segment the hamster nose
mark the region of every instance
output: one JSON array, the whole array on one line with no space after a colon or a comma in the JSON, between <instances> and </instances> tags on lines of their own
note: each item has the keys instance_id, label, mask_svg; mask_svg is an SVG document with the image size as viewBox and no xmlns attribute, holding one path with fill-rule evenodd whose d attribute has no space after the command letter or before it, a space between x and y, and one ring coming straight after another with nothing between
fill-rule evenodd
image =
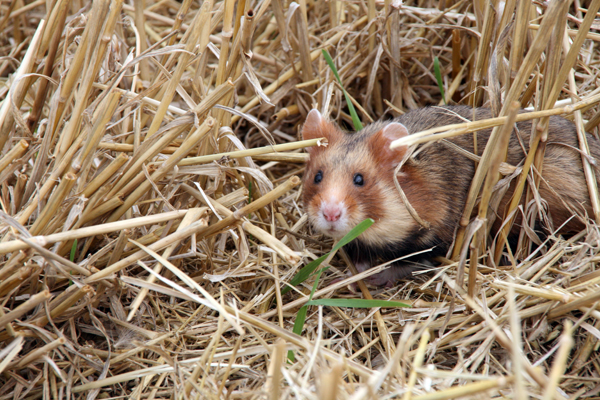
<instances>
[{"instance_id":1,"label":"hamster nose","mask_svg":"<svg viewBox=\"0 0 600 400\"><path fill-rule=\"evenodd\" d=\"M342 214L342 210L340 206L338 205L327 205L322 208L322 211L323 215L328 222L334 222L340 219L340 218Z\"/></svg>"}]
</instances>

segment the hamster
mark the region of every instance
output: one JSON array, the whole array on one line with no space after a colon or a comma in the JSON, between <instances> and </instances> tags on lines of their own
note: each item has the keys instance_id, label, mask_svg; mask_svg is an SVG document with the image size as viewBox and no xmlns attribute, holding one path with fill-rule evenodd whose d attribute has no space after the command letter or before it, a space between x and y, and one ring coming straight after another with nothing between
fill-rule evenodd
<instances>
[{"instance_id":1,"label":"hamster","mask_svg":"<svg viewBox=\"0 0 600 400\"><path fill-rule=\"evenodd\" d=\"M367 218L375 219L375 223L345 248L359 271L363 271L375 265L417 252L432 249L421 257L432 258L438 255L445 255L453 241L475 170L474 162L442 142L431 142L420 147L403 165L398 175L398 181L408 200L420 218L430 223L430 228L424 228L413 219L400 197L393 179L395 169L407 151L406 146L391 150L390 142L413 133L440 126L465 122L472 119L474 113L476 120L491 118L490 110L482 108L474 109L465 106L419 108L391 121L373 123L354 133L346 133L315 110L310 111L302 129L303 139L327 138L329 146L308 148L309 158L303 178L303 203L312 226L324 234L339 239L360 222ZM548 229L560 226L571 218L562 230L571 232L583 229L586 216L593 215L583 169L575 125L562 117L551 117L539 192L546 203L551 225ZM517 122L517 128L511 135L506 163L517 167L525 157L530 143L531 121ZM370 284L391 286L398 279L411 276L414 266L405 263L394 265L381 273L370 277ZM473 134L468 134L446 139L473 154ZM477 131L477 155L482 154L492 129ZM502 200L498 212L501 217L514 191L515 179ZM600 156L600 144L588 133L587 138L592 156ZM572 218L574 212L580 217Z\"/></svg>"}]
</instances>

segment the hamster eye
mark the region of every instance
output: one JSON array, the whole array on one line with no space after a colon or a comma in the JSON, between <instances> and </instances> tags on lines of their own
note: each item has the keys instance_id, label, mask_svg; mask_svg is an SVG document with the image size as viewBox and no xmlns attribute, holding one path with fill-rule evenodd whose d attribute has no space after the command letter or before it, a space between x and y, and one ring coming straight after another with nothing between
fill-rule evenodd
<instances>
[{"instance_id":1,"label":"hamster eye","mask_svg":"<svg viewBox=\"0 0 600 400\"><path fill-rule=\"evenodd\" d=\"M363 186L364 184L364 179L362 175L363 174L358 173L354 175L353 182L356 186Z\"/></svg>"},{"instance_id":2,"label":"hamster eye","mask_svg":"<svg viewBox=\"0 0 600 400\"><path fill-rule=\"evenodd\" d=\"M315 184L319 184L322 181L323 177L323 173L322 171L318 171L315 176L314 178L314 182Z\"/></svg>"}]
</instances>

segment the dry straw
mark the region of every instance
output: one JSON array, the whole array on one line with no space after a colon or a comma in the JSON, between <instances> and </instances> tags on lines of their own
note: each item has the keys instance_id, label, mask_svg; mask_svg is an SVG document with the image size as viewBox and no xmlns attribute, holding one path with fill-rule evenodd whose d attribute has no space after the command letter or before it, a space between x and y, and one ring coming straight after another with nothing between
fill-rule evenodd
<instances>
[{"instance_id":1,"label":"dry straw","mask_svg":"<svg viewBox=\"0 0 600 400\"><path fill-rule=\"evenodd\" d=\"M46 1L0 3L0 400L51 398L248 398L355 399L378 398L433 399L501 397L559 399L597 396L600 336L600 256L598 166L584 131L597 136L600 121L598 0L535 2L525 0L457 1L233 1ZM438 268L386 289L367 286L362 279L387 267L383 265L358 274L342 251L330 260L312 299L339 298L394 299L413 305L407 309L363 309L311 306L301 336L292 333L298 309L308 301L313 277L282 296L281 291L304 264L330 251L333 242L310 229L299 198L307 146L326 145L322 140L298 141L298 131L307 112L315 106L344 126L352 126L343 94L321 55L324 48L332 54L342 82L364 123L427 105L456 103L493 108L493 118L418 131L394 145L416 145L493 128L490 141L482 154L456 153L478 165L450 258L437 260ZM515 216L535 211L549 116L561 115L575 123L593 213L585 230L568 237L534 237L533 219L513 227ZM524 165L510 165L505 161L506 141L516 120L537 123ZM511 175L516 190L505 215L493 215L497 183ZM446 99L441 98L434 72L434 57L438 57ZM517 247L505 245L510 230L521 232ZM492 217L506 221L498 236L487 221ZM533 112L517 114L519 106Z\"/></svg>"}]
</instances>

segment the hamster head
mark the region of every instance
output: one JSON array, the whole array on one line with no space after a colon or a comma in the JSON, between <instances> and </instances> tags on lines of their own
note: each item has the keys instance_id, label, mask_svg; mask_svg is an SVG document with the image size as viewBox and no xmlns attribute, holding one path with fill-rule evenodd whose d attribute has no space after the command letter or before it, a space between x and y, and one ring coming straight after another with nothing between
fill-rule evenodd
<instances>
[{"instance_id":1,"label":"hamster head","mask_svg":"<svg viewBox=\"0 0 600 400\"><path fill-rule=\"evenodd\" d=\"M303 140L325 137L329 145L308 148L309 158L303 179L303 201L312 225L321 232L336 239L340 239L359 223L367 218L375 219L375 224L360 236L359 240L370 246L386 246L400 241L407 240L416 223L401 200L393 180L394 171L406 152L406 148L402 147L391 150L389 146L392 141L408 135L406 127L398 122L374 123L355 133L346 133L323 117L318 111L313 109L308 115L302 130Z\"/></svg>"}]
</instances>

